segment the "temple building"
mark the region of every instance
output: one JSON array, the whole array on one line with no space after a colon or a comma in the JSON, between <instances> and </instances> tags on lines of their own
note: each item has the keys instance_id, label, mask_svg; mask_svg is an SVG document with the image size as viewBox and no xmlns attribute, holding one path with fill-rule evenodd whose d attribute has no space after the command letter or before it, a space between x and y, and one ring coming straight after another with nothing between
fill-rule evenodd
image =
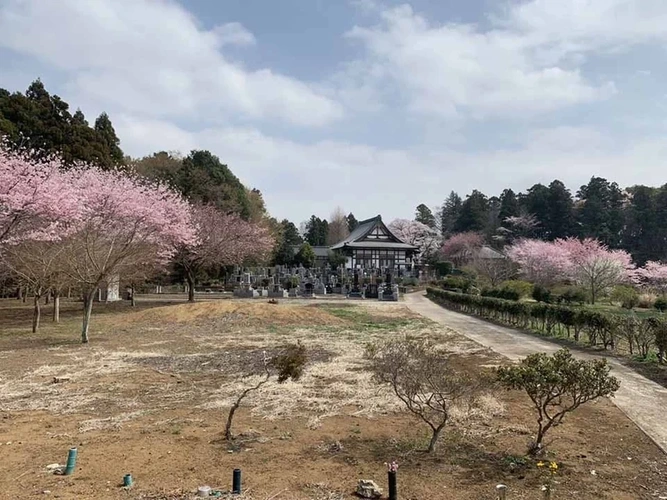
<instances>
[{"instance_id":1,"label":"temple building","mask_svg":"<svg viewBox=\"0 0 667 500\"><path fill-rule=\"evenodd\" d=\"M413 258L419 253L419 247L403 242L389 230L382 220L381 215L361 221L348 237L327 249L331 251L341 253L347 257L346 269L375 269L383 272L388 270L400 274L413 270Z\"/></svg>"}]
</instances>

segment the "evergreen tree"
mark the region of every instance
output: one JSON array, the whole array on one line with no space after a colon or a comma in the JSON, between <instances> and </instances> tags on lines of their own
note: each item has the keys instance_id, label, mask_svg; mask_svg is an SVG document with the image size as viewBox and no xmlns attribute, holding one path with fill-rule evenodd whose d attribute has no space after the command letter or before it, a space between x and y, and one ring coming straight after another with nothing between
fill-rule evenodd
<instances>
[{"instance_id":1,"label":"evergreen tree","mask_svg":"<svg viewBox=\"0 0 667 500\"><path fill-rule=\"evenodd\" d=\"M0 132L11 147L22 148L33 151L33 155L39 158L55 153L61 156L65 165L80 161L107 168L121 164L125 160L116 140L115 147L112 151L104 134L90 127L80 109L72 116L69 111L69 104L56 95L50 95L41 81L36 79L29 87L24 95L19 92L11 94L6 90L0 88ZM105 133L114 130L107 116L102 128Z\"/></svg>"},{"instance_id":2,"label":"evergreen tree","mask_svg":"<svg viewBox=\"0 0 667 500\"><path fill-rule=\"evenodd\" d=\"M462 199L456 192L452 191L444 202L440 212L440 216L441 234L445 237L449 236L455 232L456 223L460 214L462 206Z\"/></svg>"},{"instance_id":3,"label":"evergreen tree","mask_svg":"<svg viewBox=\"0 0 667 500\"><path fill-rule=\"evenodd\" d=\"M348 229L350 233L358 226L358 221L352 213L351 213L347 215L347 221Z\"/></svg>"},{"instance_id":4,"label":"evergreen tree","mask_svg":"<svg viewBox=\"0 0 667 500\"><path fill-rule=\"evenodd\" d=\"M560 238L565 238L572 235L574 223L573 216L573 200L570 192L561 181L555 180L548 186L548 194L547 203L548 209L545 222L544 223L545 235L548 239L552 240Z\"/></svg>"},{"instance_id":5,"label":"evergreen tree","mask_svg":"<svg viewBox=\"0 0 667 500\"><path fill-rule=\"evenodd\" d=\"M227 165L221 163L218 157L206 150L193 150L182 162L182 166L175 175L175 186L188 198L192 201L204 204L213 204L222 211L238 213L246 220L251 216L251 205L246 188L236 176L230 170Z\"/></svg>"},{"instance_id":6,"label":"evergreen tree","mask_svg":"<svg viewBox=\"0 0 667 500\"><path fill-rule=\"evenodd\" d=\"M415 220L416 221L426 225L427 226L434 229L436 228L436 220L430 208L424 204L421 204L416 207Z\"/></svg>"},{"instance_id":7,"label":"evergreen tree","mask_svg":"<svg viewBox=\"0 0 667 500\"><path fill-rule=\"evenodd\" d=\"M325 246L328 233L328 227L329 225L326 219L323 220L313 214L305 226L305 240L312 246Z\"/></svg>"},{"instance_id":8,"label":"evergreen tree","mask_svg":"<svg viewBox=\"0 0 667 500\"><path fill-rule=\"evenodd\" d=\"M296 227L293 223L286 219L285 219L280 222L281 235L280 233L280 242L276 249L273 260L276 265L291 265L295 263L295 247L298 247L303 244L303 240Z\"/></svg>"},{"instance_id":9,"label":"evergreen tree","mask_svg":"<svg viewBox=\"0 0 667 500\"><path fill-rule=\"evenodd\" d=\"M623 207L624 195L616 183L610 183L606 179L598 177L592 177L588 184L581 187L577 195L580 202L580 207L578 213L578 219L580 230L580 236L595 238L613 248L619 248L624 221Z\"/></svg>"},{"instance_id":10,"label":"evergreen tree","mask_svg":"<svg viewBox=\"0 0 667 500\"><path fill-rule=\"evenodd\" d=\"M518 200L515 193L512 189L505 189L500 196L500 210L498 216L499 220L501 224L509 217L513 217L518 216L520 212L520 208Z\"/></svg>"},{"instance_id":11,"label":"evergreen tree","mask_svg":"<svg viewBox=\"0 0 667 500\"><path fill-rule=\"evenodd\" d=\"M657 261L661 260L664 254L660 225L657 219L657 189L644 186L635 186L628 189L630 194L629 201L626 211L626 223L622 236L622 248L633 255L633 260L640 265L650 260Z\"/></svg>"},{"instance_id":12,"label":"evergreen tree","mask_svg":"<svg viewBox=\"0 0 667 500\"><path fill-rule=\"evenodd\" d=\"M115 164L119 164L123 163L124 154L120 148L120 141L117 136L110 120L107 114L104 112L95 120L94 128L98 133L108 148L110 157Z\"/></svg>"},{"instance_id":13,"label":"evergreen tree","mask_svg":"<svg viewBox=\"0 0 667 500\"><path fill-rule=\"evenodd\" d=\"M539 238L545 237L547 223L549 215L549 189L542 184L535 184L530 188L522 198L522 204L525 211L534 216L538 224L536 233Z\"/></svg>"},{"instance_id":14,"label":"evergreen tree","mask_svg":"<svg viewBox=\"0 0 667 500\"><path fill-rule=\"evenodd\" d=\"M484 194L477 190L473 191L462 204L459 215L455 223L454 228L455 232L485 231L487 225L489 210L488 199Z\"/></svg>"}]
</instances>

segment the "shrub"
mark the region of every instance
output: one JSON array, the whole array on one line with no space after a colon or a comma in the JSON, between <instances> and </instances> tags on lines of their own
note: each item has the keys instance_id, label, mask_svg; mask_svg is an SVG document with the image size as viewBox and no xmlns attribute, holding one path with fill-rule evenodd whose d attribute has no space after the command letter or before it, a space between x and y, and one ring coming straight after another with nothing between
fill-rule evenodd
<instances>
[{"instance_id":1,"label":"shrub","mask_svg":"<svg viewBox=\"0 0 667 500\"><path fill-rule=\"evenodd\" d=\"M638 305L639 301L639 293L632 287L625 285L617 285L613 290L611 294L610 299L613 303L619 304L623 308L628 309L632 309Z\"/></svg>"},{"instance_id":2,"label":"shrub","mask_svg":"<svg viewBox=\"0 0 667 500\"><path fill-rule=\"evenodd\" d=\"M472 412L477 406L480 396L486 392L487 382L483 378L462 372L452 367L449 358L432 343L422 340L407 339L387 341L383 343L370 345L366 348L366 357L370 362L370 369L377 382L390 385L394 393L405 405L407 409L430 427L432 435L427 452L435 451L438 438L449 420L451 410L454 405Z\"/></svg>"},{"instance_id":3,"label":"shrub","mask_svg":"<svg viewBox=\"0 0 667 500\"><path fill-rule=\"evenodd\" d=\"M649 293L643 293L639 295L638 300L637 307L642 308L648 309L653 308L656 301L656 295Z\"/></svg>"},{"instance_id":4,"label":"shrub","mask_svg":"<svg viewBox=\"0 0 667 500\"><path fill-rule=\"evenodd\" d=\"M485 289L481 292L481 296L498 298L508 300L517 301L521 299L519 292L513 290L502 288L493 288L491 289Z\"/></svg>"},{"instance_id":5,"label":"shrub","mask_svg":"<svg viewBox=\"0 0 667 500\"><path fill-rule=\"evenodd\" d=\"M610 368L605 359L583 360L576 360L567 349L562 349L550 356L544 353L533 354L523 359L520 364L497 368L498 381L509 389L524 390L529 396L536 410L538 427L535 439L528 452L535 454L541 451L546 433L552 428L561 424L566 414L575 410L581 405L600 397L612 395L619 389L620 385L617 379L609 374Z\"/></svg>"},{"instance_id":6,"label":"shrub","mask_svg":"<svg viewBox=\"0 0 667 500\"><path fill-rule=\"evenodd\" d=\"M280 352L272 358L268 358L265 351L264 354L262 372L262 378L253 386L251 386L242 391L230 409L225 428L225 439L229 441L233 440L232 431L233 419L236 411L240 406L244 398L251 392L256 391L269 381L272 375L276 375L279 383L282 383L290 379L297 381L302 376L304 368L308 360L306 349L301 343L296 344L289 344L282 348Z\"/></svg>"},{"instance_id":7,"label":"shrub","mask_svg":"<svg viewBox=\"0 0 667 500\"><path fill-rule=\"evenodd\" d=\"M667 319L653 317L648 320L652 332L654 336L654 341L658 351L658 359L661 364L665 364L665 353L667 350Z\"/></svg>"},{"instance_id":8,"label":"shrub","mask_svg":"<svg viewBox=\"0 0 667 500\"><path fill-rule=\"evenodd\" d=\"M667 309L667 296L660 296L655 300L654 305L655 309L660 310L658 311L665 312Z\"/></svg>"},{"instance_id":9,"label":"shrub","mask_svg":"<svg viewBox=\"0 0 667 500\"><path fill-rule=\"evenodd\" d=\"M551 303L551 293L548 289L544 287L539 285L535 285L532 294L532 298L539 302L547 303Z\"/></svg>"},{"instance_id":10,"label":"shrub","mask_svg":"<svg viewBox=\"0 0 667 500\"><path fill-rule=\"evenodd\" d=\"M446 261L440 261L436 262L434 266L438 276L443 277L452 274L453 269L454 267L452 262Z\"/></svg>"},{"instance_id":11,"label":"shrub","mask_svg":"<svg viewBox=\"0 0 667 500\"><path fill-rule=\"evenodd\" d=\"M472 280L464 275L454 276L455 275L450 275L441 280L441 287L444 289L448 289L450 290L455 289L462 290L464 293L468 291L472 285Z\"/></svg>"},{"instance_id":12,"label":"shrub","mask_svg":"<svg viewBox=\"0 0 667 500\"><path fill-rule=\"evenodd\" d=\"M588 291L581 287L571 286L562 286L554 289L552 293L555 302L567 304L577 304L581 305L588 301Z\"/></svg>"},{"instance_id":13,"label":"shrub","mask_svg":"<svg viewBox=\"0 0 667 500\"><path fill-rule=\"evenodd\" d=\"M516 280L508 280L501 283L500 288L514 291L518 293L520 298L526 298L531 296L533 291L534 287L532 283L526 281Z\"/></svg>"}]
</instances>

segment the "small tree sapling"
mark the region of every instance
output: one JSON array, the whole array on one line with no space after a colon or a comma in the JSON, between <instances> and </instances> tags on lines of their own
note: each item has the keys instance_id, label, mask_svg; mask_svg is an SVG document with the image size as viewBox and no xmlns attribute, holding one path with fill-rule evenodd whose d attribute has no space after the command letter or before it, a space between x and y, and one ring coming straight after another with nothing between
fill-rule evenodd
<instances>
[{"instance_id":1,"label":"small tree sapling","mask_svg":"<svg viewBox=\"0 0 667 500\"><path fill-rule=\"evenodd\" d=\"M295 381L299 380L303 373L307 360L307 353L305 348L301 343L286 345L276 356L269 358L265 351L263 355L262 372L261 379L254 385L245 389L237 398L229 411L225 428L225 438L228 442L233 440L232 429L233 419L236 412L245 398L249 394L259 389L269 381L272 376L276 375L278 383L282 383L290 379Z\"/></svg>"},{"instance_id":2,"label":"small tree sapling","mask_svg":"<svg viewBox=\"0 0 667 500\"><path fill-rule=\"evenodd\" d=\"M428 341L408 339L388 342L367 346L366 357L370 362L370 368L377 382L390 385L396 396L404 403L408 410L428 425L432 432L427 452L434 452L440 435L448 422L452 408L456 406L473 409L487 387L484 377L474 377L469 374L455 369L447 355Z\"/></svg>"},{"instance_id":3,"label":"small tree sapling","mask_svg":"<svg viewBox=\"0 0 667 500\"><path fill-rule=\"evenodd\" d=\"M544 437L551 428L561 424L566 414L570 413L585 403L604 396L612 396L620 387L619 381L614 377L609 375L610 368L605 359L583 360L576 360L567 349L562 349L550 356L544 353L538 353L527 356L517 365L498 367L497 374L499 382L509 389L525 390L536 409L538 429L535 440L530 446L529 453L535 455L542 450Z\"/></svg>"}]
</instances>

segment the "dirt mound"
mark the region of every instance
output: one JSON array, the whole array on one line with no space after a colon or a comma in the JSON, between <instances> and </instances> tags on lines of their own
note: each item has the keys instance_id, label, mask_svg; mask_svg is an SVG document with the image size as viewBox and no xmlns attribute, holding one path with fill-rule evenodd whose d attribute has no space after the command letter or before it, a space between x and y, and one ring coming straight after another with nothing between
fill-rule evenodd
<instances>
[{"instance_id":1,"label":"dirt mound","mask_svg":"<svg viewBox=\"0 0 667 500\"><path fill-rule=\"evenodd\" d=\"M307 325L341 325L346 324L345 320L337 317L324 310L312 306L294 305L288 303L270 304L264 301L256 302L226 300L195 303L182 304L153 308L131 314L127 317L127 321L132 323L141 322L159 323L172 322L178 323L202 320L222 320L230 322L253 323L265 325L288 325L292 324Z\"/></svg>"}]
</instances>

